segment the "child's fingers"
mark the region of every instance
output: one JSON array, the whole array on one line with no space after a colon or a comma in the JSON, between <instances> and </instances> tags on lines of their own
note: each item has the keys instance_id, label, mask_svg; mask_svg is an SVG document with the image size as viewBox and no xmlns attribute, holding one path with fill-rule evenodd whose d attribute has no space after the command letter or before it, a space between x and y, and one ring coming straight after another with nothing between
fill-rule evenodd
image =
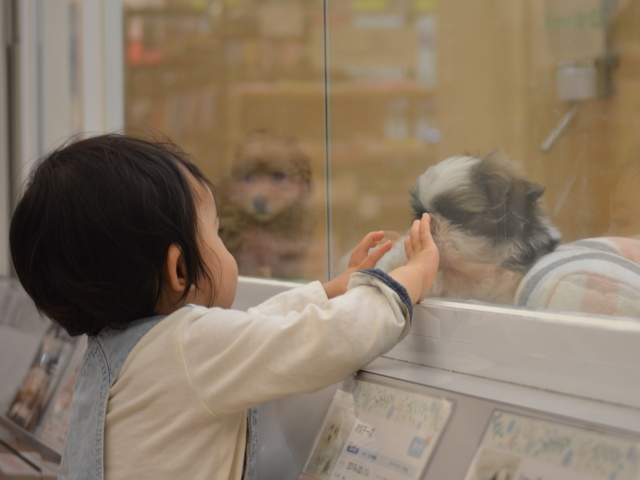
<instances>
[{"instance_id":1,"label":"child's fingers","mask_svg":"<svg viewBox=\"0 0 640 480\"><path fill-rule=\"evenodd\" d=\"M384 236L384 231L377 231L368 233L358 245L353 252L357 251L367 253L369 249L375 246Z\"/></svg>"},{"instance_id":2,"label":"child's fingers","mask_svg":"<svg viewBox=\"0 0 640 480\"><path fill-rule=\"evenodd\" d=\"M421 249L420 240L420 227L421 223L420 220L415 220L411 226L410 235L412 251L417 253Z\"/></svg>"},{"instance_id":3,"label":"child's fingers","mask_svg":"<svg viewBox=\"0 0 640 480\"><path fill-rule=\"evenodd\" d=\"M369 232L363 239L355 248L352 253L350 257L349 266L356 266L360 264L367 256L371 248L375 247L378 243L384 236L384 231Z\"/></svg>"},{"instance_id":4,"label":"child's fingers","mask_svg":"<svg viewBox=\"0 0 640 480\"><path fill-rule=\"evenodd\" d=\"M368 255L358 266L358 270L374 268L378 261L390 250L392 246L392 242L389 240L379 246Z\"/></svg>"},{"instance_id":5,"label":"child's fingers","mask_svg":"<svg viewBox=\"0 0 640 480\"><path fill-rule=\"evenodd\" d=\"M410 236L407 236L404 241L405 253L408 260L413 254L413 249L411 244L411 240Z\"/></svg>"},{"instance_id":6,"label":"child's fingers","mask_svg":"<svg viewBox=\"0 0 640 480\"><path fill-rule=\"evenodd\" d=\"M424 213L421 220L420 224L419 233L420 245L422 249L426 249L430 247L434 242L431 232L430 225L431 220L429 214Z\"/></svg>"}]
</instances>

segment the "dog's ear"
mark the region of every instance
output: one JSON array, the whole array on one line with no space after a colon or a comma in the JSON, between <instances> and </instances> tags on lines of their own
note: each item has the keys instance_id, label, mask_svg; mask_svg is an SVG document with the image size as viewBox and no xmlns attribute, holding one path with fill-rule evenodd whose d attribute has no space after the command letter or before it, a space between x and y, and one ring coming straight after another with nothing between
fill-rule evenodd
<instances>
[{"instance_id":1,"label":"dog's ear","mask_svg":"<svg viewBox=\"0 0 640 480\"><path fill-rule=\"evenodd\" d=\"M526 181L527 187L527 196L530 202L536 202L544 193L545 189L534 183Z\"/></svg>"},{"instance_id":2,"label":"dog's ear","mask_svg":"<svg viewBox=\"0 0 640 480\"><path fill-rule=\"evenodd\" d=\"M481 215L487 223L488 230L494 230L497 242L504 239L500 237L512 235L512 233L507 232L510 223L507 218L509 210L509 204L513 200L512 183L512 179L504 162L493 153L480 161L474 168L472 173L474 180L473 184L483 191L486 203L484 210Z\"/></svg>"},{"instance_id":3,"label":"dog's ear","mask_svg":"<svg viewBox=\"0 0 640 480\"><path fill-rule=\"evenodd\" d=\"M540 204L540 198L544 192L543 188L525 179L517 167L502 155L493 154L477 164L475 173L478 184L484 186L488 205L488 215L486 219L495 225L495 243L512 242L518 245L518 255L507 260L503 266L516 270L525 269L541 256L554 250L559 242L559 237L551 227Z\"/></svg>"},{"instance_id":4,"label":"dog's ear","mask_svg":"<svg viewBox=\"0 0 640 480\"><path fill-rule=\"evenodd\" d=\"M410 193L410 204L412 208L414 216L414 219L421 219L424 213L429 213L425 207L422 203L419 198L419 192L418 187L414 187Z\"/></svg>"},{"instance_id":5,"label":"dog's ear","mask_svg":"<svg viewBox=\"0 0 640 480\"><path fill-rule=\"evenodd\" d=\"M532 223L536 221L533 217L536 203L543 192L541 188L523 178L516 167L502 154L498 152L494 152L480 161L475 167L474 175L475 179L474 183L484 189L485 197L487 202L486 211L482 214L486 221L494 225L495 241L501 243L509 239L522 240L527 234Z\"/></svg>"}]
</instances>

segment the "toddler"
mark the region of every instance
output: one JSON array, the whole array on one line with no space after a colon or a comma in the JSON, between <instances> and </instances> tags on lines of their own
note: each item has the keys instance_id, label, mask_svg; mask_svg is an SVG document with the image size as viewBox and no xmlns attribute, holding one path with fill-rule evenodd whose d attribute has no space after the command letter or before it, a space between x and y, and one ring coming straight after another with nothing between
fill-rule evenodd
<instances>
[{"instance_id":1,"label":"toddler","mask_svg":"<svg viewBox=\"0 0 640 480\"><path fill-rule=\"evenodd\" d=\"M439 256L430 232L428 214L414 223L406 244L407 264L387 274L372 268L391 245L389 241L374 248L384 232L369 233L351 255L348 271L324 284L313 282L281 294L246 312L232 310L238 279L236 263L220 239L214 191L208 180L183 152L172 144L146 141L114 134L79 140L47 154L33 170L12 219L10 234L11 254L19 280L40 311L74 335L88 334L88 347L78 373L60 474L60 479L230 479L255 478L255 405L291 394L316 391L344 379L390 349L408 333L413 306L424 298L435 277Z\"/></svg>"}]
</instances>

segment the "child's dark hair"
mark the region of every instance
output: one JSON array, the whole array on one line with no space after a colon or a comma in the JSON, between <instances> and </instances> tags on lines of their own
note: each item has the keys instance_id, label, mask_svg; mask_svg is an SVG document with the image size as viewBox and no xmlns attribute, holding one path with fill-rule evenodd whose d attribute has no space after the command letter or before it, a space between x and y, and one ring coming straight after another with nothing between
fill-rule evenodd
<instances>
[{"instance_id":1,"label":"child's dark hair","mask_svg":"<svg viewBox=\"0 0 640 480\"><path fill-rule=\"evenodd\" d=\"M187 278L185 296L191 287L205 281L212 290L215 285L199 251L197 213L189 175L213 191L213 186L187 155L169 141L153 142L116 134L93 137L67 144L44 156L33 170L12 218L10 230L10 250L18 278L40 311L65 328L70 335L97 334L105 327L123 328L134 320L153 315L162 293L163 269L169 245L178 244L186 264Z\"/></svg>"}]
</instances>

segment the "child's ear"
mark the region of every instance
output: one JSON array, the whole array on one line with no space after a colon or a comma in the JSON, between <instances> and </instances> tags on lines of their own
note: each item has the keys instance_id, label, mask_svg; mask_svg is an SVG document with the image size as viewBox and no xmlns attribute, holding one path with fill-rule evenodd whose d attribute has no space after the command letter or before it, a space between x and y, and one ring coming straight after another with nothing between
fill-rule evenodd
<instances>
[{"instance_id":1,"label":"child's ear","mask_svg":"<svg viewBox=\"0 0 640 480\"><path fill-rule=\"evenodd\" d=\"M187 273L183 255L179 246L175 244L171 244L168 249L165 265L165 288L176 293L182 294L185 290L187 281L186 280Z\"/></svg>"}]
</instances>

